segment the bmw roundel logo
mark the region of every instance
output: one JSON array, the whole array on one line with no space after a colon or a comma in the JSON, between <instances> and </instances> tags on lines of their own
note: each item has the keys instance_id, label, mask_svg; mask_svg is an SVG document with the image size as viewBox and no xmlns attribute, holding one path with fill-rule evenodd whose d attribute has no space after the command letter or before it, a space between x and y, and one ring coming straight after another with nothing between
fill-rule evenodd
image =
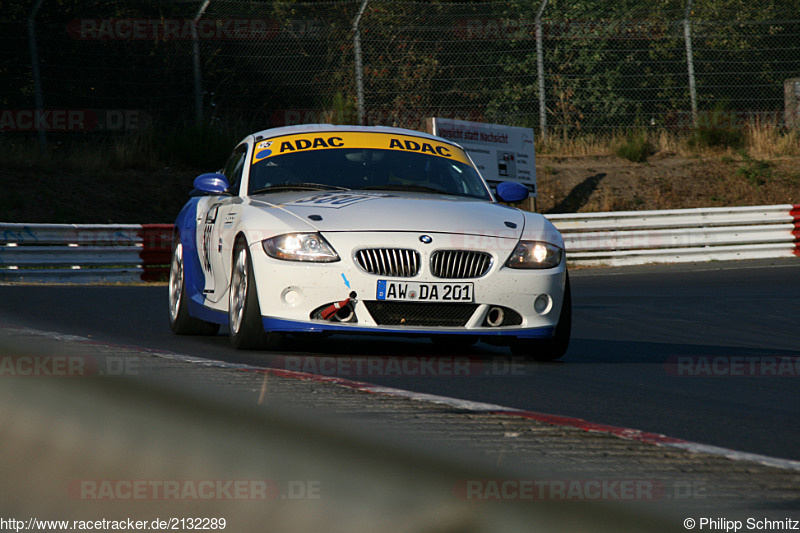
<instances>
[{"instance_id":1,"label":"bmw roundel logo","mask_svg":"<svg viewBox=\"0 0 800 533\"><path fill-rule=\"evenodd\" d=\"M432 242L432 237L428 235L423 235L418 239L423 243L428 244Z\"/></svg>"}]
</instances>

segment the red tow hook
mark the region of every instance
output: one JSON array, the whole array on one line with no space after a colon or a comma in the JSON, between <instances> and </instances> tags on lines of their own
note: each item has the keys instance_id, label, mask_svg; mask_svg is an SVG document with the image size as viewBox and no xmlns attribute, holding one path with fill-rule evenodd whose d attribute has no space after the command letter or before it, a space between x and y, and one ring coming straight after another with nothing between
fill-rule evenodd
<instances>
[{"instance_id":1,"label":"red tow hook","mask_svg":"<svg viewBox=\"0 0 800 533\"><path fill-rule=\"evenodd\" d=\"M333 304L321 311L320 315L323 320L328 320L338 311L349 304L352 298L347 298L347 299Z\"/></svg>"}]
</instances>

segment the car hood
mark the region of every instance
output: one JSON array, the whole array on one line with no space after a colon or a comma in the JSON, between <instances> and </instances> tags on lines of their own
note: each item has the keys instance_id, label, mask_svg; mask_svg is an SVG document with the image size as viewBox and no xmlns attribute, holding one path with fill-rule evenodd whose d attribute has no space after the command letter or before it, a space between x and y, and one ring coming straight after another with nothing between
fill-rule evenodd
<instances>
[{"instance_id":1,"label":"car hood","mask_svg":"<svg viewBox=\"0 0 800 533\"><path fill-rule=\"evenodd\" d=\"M519 210L495 203L461 197L415 193L404 193L369 191L353 191L325 192L292 192L250 197L250 205L268 210L279 209L298 218L321 232L354 231L399 231L441 233L452 233L511 238L520 238L525 225L525 215Z\"/></svg>"}]
</instances>

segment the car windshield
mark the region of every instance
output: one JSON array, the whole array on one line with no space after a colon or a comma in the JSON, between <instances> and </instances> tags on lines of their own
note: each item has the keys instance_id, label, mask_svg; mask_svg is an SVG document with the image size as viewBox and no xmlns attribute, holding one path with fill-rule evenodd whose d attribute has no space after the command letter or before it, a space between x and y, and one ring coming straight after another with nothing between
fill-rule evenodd
<instances>
[{"instance_id":1,"label":"car windshield","mask_svg":"<svg viewBox=\"0 0 800 533\"><path fill-rule=\"evenodd\" d=\"M414 144L399 144L403 149L407 146L418 150L347 147L349 138L342 135L346 141L341 141L340 137L329 137L332 146L315 149L285 150L289 153L276 153L283 143L285 149L289 141L276 140L269 144L259 142L250 171L248 194L256 194L292 190L326 190L330 189L406 191L471 197L487 200L491 198L483 181L461 150L453 146L417 138ZM423 148L429 153L420 153Z\"/></svg>"}]
</instances>

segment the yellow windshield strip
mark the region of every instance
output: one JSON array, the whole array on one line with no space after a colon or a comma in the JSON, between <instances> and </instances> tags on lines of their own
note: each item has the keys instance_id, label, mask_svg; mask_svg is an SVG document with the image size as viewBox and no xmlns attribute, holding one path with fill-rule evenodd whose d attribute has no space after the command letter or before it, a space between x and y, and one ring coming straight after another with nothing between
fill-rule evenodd
<instances>
[{"instance_id":1,"label":"yellow windshield strip","mask_svg":"<svg viewBox=\"0 0 800 533\"><path fill-rule=\"evenodd\" d=\"M381 133L337 131L332 132L319 132L282 136L258 142L254 151L253 164L268 158L285 154L316 150L349 148L360 149L384 149L420 153L444 158L470 164L467 156L461 149L450 144L416 136Z\"/></svg>"}]
</instances>

